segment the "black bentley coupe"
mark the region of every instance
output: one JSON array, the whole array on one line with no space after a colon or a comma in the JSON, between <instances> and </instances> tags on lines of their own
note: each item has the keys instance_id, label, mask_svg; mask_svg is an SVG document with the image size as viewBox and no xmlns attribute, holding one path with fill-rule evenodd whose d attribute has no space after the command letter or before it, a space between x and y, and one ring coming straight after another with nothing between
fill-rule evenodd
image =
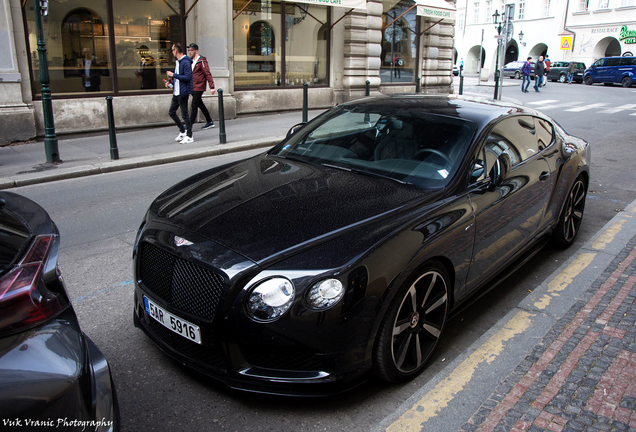
<instances>
[{"instance_id":1,"label":"black bentley coupe","mask_svg":"<svg viewBox=\"0 0 636 432\"><path fill-rule=\"evenodd\" d=\"M371 372L390 382L406 381L421 371L439 342L449 315L479 292L492 287L525 262L548 241L565 248L574 242L581 224L589 181L589 143L566 132L556 122L536 111L518 106L461 97L400 95L368 98L336 106L307 124L291 130L287 138L264 154L196 174L165 191L152 203L140 227L134 247L134 322L169 356L238 390L293 395L327 394L352 387Z\"/></svg>"}]
</instances>

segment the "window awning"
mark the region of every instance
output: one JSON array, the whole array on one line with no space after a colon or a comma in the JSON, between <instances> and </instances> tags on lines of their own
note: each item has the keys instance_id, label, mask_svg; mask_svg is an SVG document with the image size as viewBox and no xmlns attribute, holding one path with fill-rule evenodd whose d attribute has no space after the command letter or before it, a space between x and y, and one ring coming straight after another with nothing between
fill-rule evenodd
<instances>
[{"instance_id":1,"label":"window awning","mask_svg":"<svg viewBox=\"0 0 636 432\"><path fill-rule=\"evenodd\" d=\"M286 0L287 2L291 2L309 4L325 6L331 6L342 7L352 9L366 9L366 0Z\"/></svg>"},{"instance_id":2,"label":"window awning","mask_svg":"<svg viewBox=\"0 0 636 432\"><path fill-rule=\"evenodd\" d=\"M417 11L416 15L438 20L444 20L444 22L455 22L456 8L444 0L415 0L417 5Z\"/></svg>"}]
</instances>

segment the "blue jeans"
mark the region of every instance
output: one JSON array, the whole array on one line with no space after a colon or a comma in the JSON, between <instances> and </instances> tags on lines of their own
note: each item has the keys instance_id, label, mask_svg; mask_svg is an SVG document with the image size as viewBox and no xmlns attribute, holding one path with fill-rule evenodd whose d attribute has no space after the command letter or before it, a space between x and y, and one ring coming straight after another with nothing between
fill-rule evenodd
<instances>
[{"instance_id":1,"label":"blue jeans","mask_svg":"<svg viewBox=\"0 0 636 432\"><path fill-rule=\"evenodd\" d=\"M522 87L522 91L525 92L526 92L530 84L530 76L528 75L523 75Z\"/></svg>"},{"instance_id":2,"label":"blue jeans","mask_svg":"<svg viewBox=\"0 0 636 432\"><path fill-rule=\"evenodd\" d=\"M572 83L573 79L573 74L568 72L567 74L567 78L569 83Z\"/></svg>"},{"instance_id":3,"label":"blue jeans","mask_svg":"<svg viewBox=\"0 0 636 432\"><path fill-rule=\"evenodd\" d=\"M541 84L542 78L543 77L535 75L535 83L534 85L535 91L539 91L539 85Z\"/></svg>"}]
</instances>

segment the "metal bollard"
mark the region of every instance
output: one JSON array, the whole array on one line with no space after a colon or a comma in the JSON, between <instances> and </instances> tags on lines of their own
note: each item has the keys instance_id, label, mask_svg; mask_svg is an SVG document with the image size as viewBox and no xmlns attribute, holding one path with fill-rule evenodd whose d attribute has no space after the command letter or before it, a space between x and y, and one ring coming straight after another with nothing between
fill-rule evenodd
<instances>
[{"instance_id":1,"label":"metal bollard","mask_svg":"<svg viewBox=\"0 0 636 432\"><path fill-rule=\"evenodd\" d=\"M366 82L365 96L370 96L370 82L368 79Z\"/></svg>"},{"instance_id":2,"label":"metal bollard","mask_svg":"<svg viewBox=\"0 0 636 432\"><path fill-rule=\"evenodd\" d=\"M419 77L417 77L416 82L416 93L420 93L421 87L420 89L421 78Z\"/></svg>"},{"instance_id":3,"label":"metal bollard","mask_svg":"<svg viewBox=\"0 0 636 432\"><path fill-rule=\"evenodd\" d=\"M217 92L218 92L218 96L219 126L219 144L226 144L226 137L224 117L223 94L223 91L220 87Z\"/></svg>"},{"instance_id":4,"label":"metal bollard","mask_svg":"<svg viewBox=\"0 0 636 432\"><path fill-rule=\"evenodd\" d=\"M308 120L308 83L305 82L303 85L303 103L302 122L307 124Z\"/></svg>"},{"instance_id":5,"label":"metal bollard","mask_svg":"<svg viewBox=\"0 0 636 432\"><path fill-rule=\"evenodd\" d=\"M107 106L107 110L109 129L110 151L110 156L113 161L119 159L115 128L115 123L114 118L112 96L106 96Z\"/></svg>"},{"instance_id":6,"label":"metal bollard","mask_svg":"<svg viewBox=\"0 0 636 432\"><path fill-rule=\"evenodd\" d=\"M463 95L463 89L464 77L461 68L460 69L460 80L459 91L459 95Z\"/></svg>"}]
</instances>

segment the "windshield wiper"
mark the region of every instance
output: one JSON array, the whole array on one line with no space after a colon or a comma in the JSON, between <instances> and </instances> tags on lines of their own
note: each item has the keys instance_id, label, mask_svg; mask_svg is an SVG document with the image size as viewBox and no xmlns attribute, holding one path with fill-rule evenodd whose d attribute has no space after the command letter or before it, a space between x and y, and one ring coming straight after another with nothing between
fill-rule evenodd
<instances>
[{"instance_id":1,"label":"windshield wiper","mask_svg":"<svg viewBox=\"0 0 636 432\"><path fill-rule=\"evenodd\" d=\"M334 165L324 163L320 165L327 167L345 171L352 172L358 174L365 175L373 177L382 178L390 180L397 182L401 184L412 184L392 177L377 173L357 169Z\"/></svg>"}]
</instances>

